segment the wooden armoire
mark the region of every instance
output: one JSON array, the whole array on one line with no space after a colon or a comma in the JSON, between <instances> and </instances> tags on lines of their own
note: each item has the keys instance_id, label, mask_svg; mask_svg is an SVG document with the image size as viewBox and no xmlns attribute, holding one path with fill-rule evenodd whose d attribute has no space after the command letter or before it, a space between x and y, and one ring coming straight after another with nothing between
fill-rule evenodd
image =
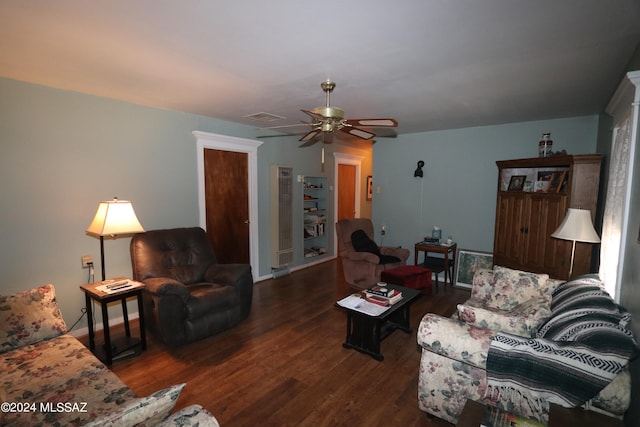
<instances>
[{"instance_id":1,"label":"wooden armoire","mask_svg":"<svg viewBox=\"0 0 640 427\"><path fill-rule=\"evenodd\" d=\"M595 218L598 196L602 154L586 154L584 155L566 155L513 160L496 161L499 171L498 180L494 245L494 264L521 270L548 274L552 278L568 280L571 258L572 242L551 237L564 218L568 208L586 209L591 211L592 221ZM590 272L591 258L593 244L577 242L572 277Z\"/></svg>"}]
</instances>

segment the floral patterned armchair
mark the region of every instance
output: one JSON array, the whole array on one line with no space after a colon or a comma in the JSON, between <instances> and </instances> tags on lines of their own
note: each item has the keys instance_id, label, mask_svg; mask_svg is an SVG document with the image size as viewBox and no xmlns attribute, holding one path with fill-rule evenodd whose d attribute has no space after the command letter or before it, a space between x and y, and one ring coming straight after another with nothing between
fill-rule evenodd
<instances>
[{"instance_id":1,"label":"floral patterned armchair","mask_svg":"<svg viewBox=\"0 0 640 427\"><path fill-rule=\"evenodd\" d=\"M561 282L549 279L547 276L496 267L492 270L480 270L474 277L471 299L458 306L458 310L450 319L434 314L426 314L420 323L417 334L417 340L422 349L418 383L418 403L421 410L452 423L456 423L467 399L493 405L546 423L548 419L548 405L535 404L545 400L535 395L518 392L498 392L491 385L488 376L487 362L492 344L496 336L502 334L526 345L535 342L551 342L551 337L540 337L539 329L554 329L554 317L568 317L550 302ZM630 404L630 376L626 367L594 397L581 406L621 418ZM615 305L612 300L609 306L613 309ZM562 343L565 347L573 343Z\"/></svg>"}]
</instances>

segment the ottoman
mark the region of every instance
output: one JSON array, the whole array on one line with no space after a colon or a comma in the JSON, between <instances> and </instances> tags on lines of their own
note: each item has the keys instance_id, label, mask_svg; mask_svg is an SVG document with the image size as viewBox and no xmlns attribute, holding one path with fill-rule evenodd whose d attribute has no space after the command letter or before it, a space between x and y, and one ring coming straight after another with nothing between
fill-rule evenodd
<instances>
[{"instance_id":1,"label":"ottoman","mask_svg":"<svg viewBox=\"0 0 640 427\"><path fill-rule=\"evenodd\" d=\"M427 295L431 294L432 288L432 271L429 269L412 265L406 265L395 268L381 271L381 281L388 283L421 290L423 294Z\"/></svg>"}]
</instances>

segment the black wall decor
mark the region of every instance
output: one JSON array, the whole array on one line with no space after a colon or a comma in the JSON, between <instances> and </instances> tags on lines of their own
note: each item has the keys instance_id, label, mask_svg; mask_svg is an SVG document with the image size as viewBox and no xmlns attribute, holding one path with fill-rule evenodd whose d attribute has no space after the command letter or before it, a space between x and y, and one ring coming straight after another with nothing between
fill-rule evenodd
<instances>
[{"instance_id":1,"label":"black wall decor","mask_svg":"<svg viewBox=\"0 0 640 427\"><path fill-rule=\"evenodd\" d=\"M426 163L422 160L421 160L417 162L417 167L415 171L414 172L414 177L423 177L423 171L422 169L425 164Z\"/></svg>"}]
</instances>

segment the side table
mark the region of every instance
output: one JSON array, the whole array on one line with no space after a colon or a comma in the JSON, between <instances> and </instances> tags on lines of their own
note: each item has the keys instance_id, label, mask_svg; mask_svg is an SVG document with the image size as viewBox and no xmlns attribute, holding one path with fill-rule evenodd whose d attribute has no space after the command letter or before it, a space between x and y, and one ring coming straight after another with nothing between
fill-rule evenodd
<instances>
[{"instance_id":1,"label":"side table","mask_svg":"<svg viewBox=\"0 0 640 427\"><path fill-rule=\"evenodd\" d=\"M142 295L144 284L137 282L138 286L113 293L107 293L96 289L104 282L95 282L89 284L81 285L80 288L85 294L86 312L87 312L89 336L89 345L90 349L97 357L108 365L112 365L113 359L120 355L127 355L129 352L134 351L139 347L142 351L146 350L146 339ZM121 301L126 335L124 339L111 343L110 330L108 316L108 304L114 301ZM139 317L140 338L131 338L126 300L133 296L137 297ZM104 345L103 349L97 348L95 344L95 337L93 323L92 299L101 305L103 325ZM126 278L118 278L114 280L122 280Z\"/></svg>"},{"instance_id":2,"label":"side table","mask_svg":"<svg viewBox=\"0 0 640 427\"><path fill-rule=\"evenodd\" d=\"M456 242L449 246L437 244L430 244L423 242L417 242L414 247L414 265L418 266L422 266L431 270L436 274L436 285L438 285L438 273L444 271L445 279L445 285L448 281L453 286L453 273L455 266L455 256L457 248ZM419 264L419 252L424 252L425 254L423 263ZM436 257L428 256L429 253L435 253L442 254L444 257Z\"/></svg>"}]
</instances>

